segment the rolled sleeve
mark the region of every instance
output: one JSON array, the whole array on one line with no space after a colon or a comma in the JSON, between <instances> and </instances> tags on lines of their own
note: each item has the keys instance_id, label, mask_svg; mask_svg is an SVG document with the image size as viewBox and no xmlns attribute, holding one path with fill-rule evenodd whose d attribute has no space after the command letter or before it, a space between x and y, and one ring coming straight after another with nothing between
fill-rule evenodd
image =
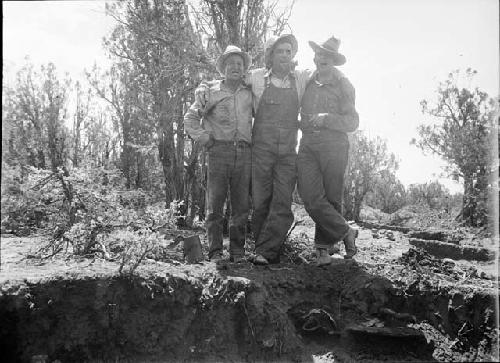
<instances>
[{"instance_id":1,"label":"rolled sleeve","mask_svg":"<svg viewBox=\"0 0 500 363\"><path fill-rule=\"evenodd\" d=\"M201 124L203 109L199 101L195 101L190 107L184 116L184 128L187 133L193 140L198 141L202 135L208 135L209 133L208 131L204 130Z\"/></svg>"}]
</instances>

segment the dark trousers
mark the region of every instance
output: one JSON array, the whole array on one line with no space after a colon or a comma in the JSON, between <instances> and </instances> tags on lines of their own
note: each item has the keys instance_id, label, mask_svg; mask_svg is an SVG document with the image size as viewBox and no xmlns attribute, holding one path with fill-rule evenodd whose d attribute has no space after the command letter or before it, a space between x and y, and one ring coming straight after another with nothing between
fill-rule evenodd
<instances>
[{"instance_id":1,"label":"dark trousers","mask_svg":"<svg viewBox=\"0 0 500 363\"><path fill-rule=\"evenodd\" d=\"M206 226L209 245L209 258L215 253L221 253L223 245L223 210L229 188L229 197L231 214L229 223L230 255L234 257L242 257L244 253L247 220L249 211L249 192L251 172L251 149L249 145L244 143L236 144L217 141L208 151L207 206Z\"/></svg>"},{"instance_id":2,"label":"dark trousers","mask_svg":"<svg viewBox=\"0 0 500 363\"><path fill-rule=\"evenodd\" d=\"M347 140L333 140L327 133L317 134L304 134L301 140L297 161L298 177L298 190L307 211L316 224L315 237L315 246L325 248L343 239L349 229L348 225L342 215L342 204L345 170L347 165L349 145Z\"/></svg>"},{"instance_id":3,"label":"dark trousers","mask_svg":"<svg viewBox=\"0 0 500 363\"><path fill-rule=\"evenodd\" d=\"M252 153L252 197L254 210L252 217L252 228L255 240L255 251L267 259L275 259L279 257L280 250L285 240L288 231L294 219L291 209L292 196L296 183L296 156L294 152L281 153L272 152L269 148L254 146Z\"/></svg>"}]
</instances>

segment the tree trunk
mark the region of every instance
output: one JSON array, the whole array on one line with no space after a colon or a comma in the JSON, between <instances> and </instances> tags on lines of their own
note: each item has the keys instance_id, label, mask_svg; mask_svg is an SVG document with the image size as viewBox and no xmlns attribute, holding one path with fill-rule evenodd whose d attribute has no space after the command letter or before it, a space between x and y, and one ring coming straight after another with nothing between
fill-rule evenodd
<instances>
[{"instance_id":1,"label":"tree trunk","mask_svg":"<svg viewBox=\"0 0 500 363\"><path fill-rule=\"evenodd\" d=\"M205 220L206 214L206 205L207 201L206 196L207 187L208 167L207 158L207 154L206 152L202 152L201 159L201 167L199 179L201 181L202 191L199 196L200 211L200 220Z\"/></svg>"},{"instance_id":2,"label":"tree trunk","mask_svg":"<svg viewBox=\"0 0 500 363\"><path fill-rule=\"evenodd\" d=\"M102 162L101 166L108 168L109 167L110 155L110 144L109 140L105 142L105 148L103 154Z\"/></svg>"},{"instance_id":3,"label":"tree trunk","mask_svg":"<svg viewBox=\"0 0 500 363\"><path fill-rule=\"evenodd\" d=\"M129 189L131 188L131 175L132 153L132 149L129 144L131 140L130 113L126 111L121 121L122 125L122 133L123 141L122 148L121 161L122 171L125 177L126 181L126 188Z\"/></svg>"},{"instance_id":4,"label":"tree trunk","mask_svg":"<svg viewBox=\"0 0 500 363\"><path fill-rule=\"evenodd\" d=\"M135 180L135 188L138 189L143 188L143 183L144 161L144 157L140 153L136 153L136 164L137 168Z\"/></svg>"},{"instance_id":5,"label":"tree trunk","mask_svg":"<svg viewBox=\"0 0 500 363\"><path fill-rule=\"evenodd\" d=\"M81 124L82 120L80 110L79 99L77 99L77 109L74 122L73 129L74 142L73 147L73 157L72 161L74 167L78 167L79 161L80 148L81 132Z\"/></svg>"},{"instance_id":6,"label":"tree trunk","mask_svg":"<svg viewBox=\"0 0 500 363\"><path fill-rule=\"evenodd\" d=\"M172 173L172 169L173 159L175 159L175 151L172 124L168 124L167 120L163 120L161 127L158 131L159 133L158 138L159 142L158 146L159 150L159 156L162 166L165 184L165 200L167 208L176 198L175 182Z\"/></svg>"},{"instance_id":7,"label":"tree trunk","mask_svg":"<svg viewBox=\"0 0 500 363\"><path fill-rule=\"evenodd\" d=\"M37 152L37 157L38 161L37 166L39 169L46 169L46 163L44 151L41 149L40 148Z\"/></svg>"},{"instance_id":8,"label":"tree trunk","mask_svg":"<svg viewBox=\"0 0 500 363\"><path fill-rule=\"evenodd\" d=\"M51 170L57 177L61 185L66 202L68 206L68 215L69 219L68 224L65 228L69 229L75 222L77 209L73 202L74 198L72 184L68 179L70 175L64 164L65 159L64 156L64 149L65 137L59 130L57 123L57 112L55 112L54 119L50 120L49 119L47 133L48 131L48 147L51 164Z\"/></svg>"},{"instance_id":9,"label":"tree trunk","mask_svg":"<svg viewBox=\"0 0 500 363\"><path fill-rule=\"evenodd\" d=\"M463 221L468 225L475 226L475 214L476 202L474 194L474 189L473 180L472 176L466 175L464 178L464 192L463 197L462 210L460 214Z\"/></svg>"},{"instance_id":10,"label":"tree trunk","mask_svg":"<svg viewBox=\"0 0 500 363\"><path fill-rule=\"evenodd\" d=\"M186 224L191 227L196 215L197 188L200 182L197 178L198 161L199 147L195 142L191 142L192 145L191 150L185 170L184 177L184 193L183 200L185 201L187 211Z\"/></svg>"},{"instance_id":11,"label":"tree trunk","mask_svg":"<svg viewBox=\"0 0 500 363\"><path fill-rule=\"evenodd\" d=\"M176 108L177 112L176 129L176 162L174 176L176 186L177 196L179 198L183 198L184 194L184 149L185 145L184 134L184 125L183 121L184 113L184 100L180 96ZM185 199L184 202L188 202Z\"/></svg>"},{"instance_id":12,"label":"tree trunk","mask_svg":"<svg viewBox=\"0 0 500 363\"><path fill-rule=\"evenodd\" d=\"M165 185L165 197L166 207L168 208L171 202L179 198L179 196L176 186L175 174L177 166L177 161L173 125L173 117L177 116L170 113L169 115L169 103L168 101L170 98L165 89L161 88L160 93L155 96L155 108L159 117L158 123L159 157L161 162L164 175Z\"/></svg>"},{"instance_id":13,"label":"tree trunk","mask_svg":"<svg viewBox=\"0 0 500 363\"><path fill-rule=\"evenodd\" d=\"M354 205L353 212L353 217L354 221L359 222L360 220L360 215L363 198L363 197L359 195L355 195Z\"/></svg>"}]
</instances>

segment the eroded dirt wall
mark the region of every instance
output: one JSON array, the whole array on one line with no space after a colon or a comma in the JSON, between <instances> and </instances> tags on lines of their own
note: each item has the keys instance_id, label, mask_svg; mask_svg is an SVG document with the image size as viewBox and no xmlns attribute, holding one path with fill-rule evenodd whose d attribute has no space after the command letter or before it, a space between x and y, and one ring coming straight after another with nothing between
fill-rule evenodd
<instances>
[{"instance_id":1,"label":"eroded dirt wall","mask_svg":"<svg viewBox=\"0 0 500 363\"><path fill-rule=\"evenodd\" d=\"M255 361L264 360L301 361L310 360L310 343L319 344L326 349L342 351L346 359L365 360L380 358L374 347L363 350L349 338L352 332L362 336L361 342L367 339L365 333L373 340L378 336L370 330L384 334L384 341L393 351L383 352L385 358L393 352L399 360L401 337L386 334L415 323L427 322L441 334L459 338L464 349L480 342L486 330L495 327L491 310L494 305L494 294L490 291L474 292L466 287L434 286L417 279L409 284L396 284L357 264L343 262L319 269L308 264L298 265L283 264L272 267L257 267L246 263L219 269L205 267L182 272L182 265L172 272L127 277L100 277L65 280L61 279L12 285L0 294L0 337L2 354L12 361L29 361L35 356L47 357L47 361L130 360L207 361ZM312 311L322 311L328 320L312 335L304 331L307 322L304 317ZM403 356L416 360L432 359L424 339L422 349ZM370 325L375 320L379 326Z\"/></svg>"}]
</instances>

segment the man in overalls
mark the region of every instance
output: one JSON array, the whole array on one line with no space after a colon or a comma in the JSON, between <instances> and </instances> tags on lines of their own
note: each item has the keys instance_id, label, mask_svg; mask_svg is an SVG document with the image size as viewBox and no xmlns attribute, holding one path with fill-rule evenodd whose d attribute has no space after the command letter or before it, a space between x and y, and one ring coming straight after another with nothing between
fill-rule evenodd
<instances>
[{"instance_id":1,"label":"man in overalls","mask_svg":"<svg viewBox=\"0 0 500 363\"><path fill-rule=\"evenodd\" d=\"M292 61L297 51L297 40L293 35L285 34L267 41L265 52L265 61L266 67L250 71L245 81L251 85L256 107L253 130L252 143L252 199L253 203L252 228L255 240L255 264L278 263L281 249L294 218L291 208L292 196L296 183L296 153L298 126L298 114L301 98L310 75L308 70L295 70Z\"/></svg>"},{"instance_id":2,"label":"man in overalls","mask_svg":"<svg viewBox=\"0 0 500 363\"><path fill-rule=\"evenodd\" d=\"M355 242L357 231L348 225L342 215L342 204L344 176L348 160L349 143L347 133L356 131L359 124L359 116L355 109L355 91L348 79L335 67L345 63L345 56L338 52L340 41L333 36L321 45L309 42L315 53L316 72L308 83L301 104L301 124L302 136L297 160L298 176L298 190L307 211L316 224L315 241L318 265L330 264L331 260L328 251L339 241L344 241L346 253L344 258L351 259L357 252Z\"/></svg>"}]
</instances>

